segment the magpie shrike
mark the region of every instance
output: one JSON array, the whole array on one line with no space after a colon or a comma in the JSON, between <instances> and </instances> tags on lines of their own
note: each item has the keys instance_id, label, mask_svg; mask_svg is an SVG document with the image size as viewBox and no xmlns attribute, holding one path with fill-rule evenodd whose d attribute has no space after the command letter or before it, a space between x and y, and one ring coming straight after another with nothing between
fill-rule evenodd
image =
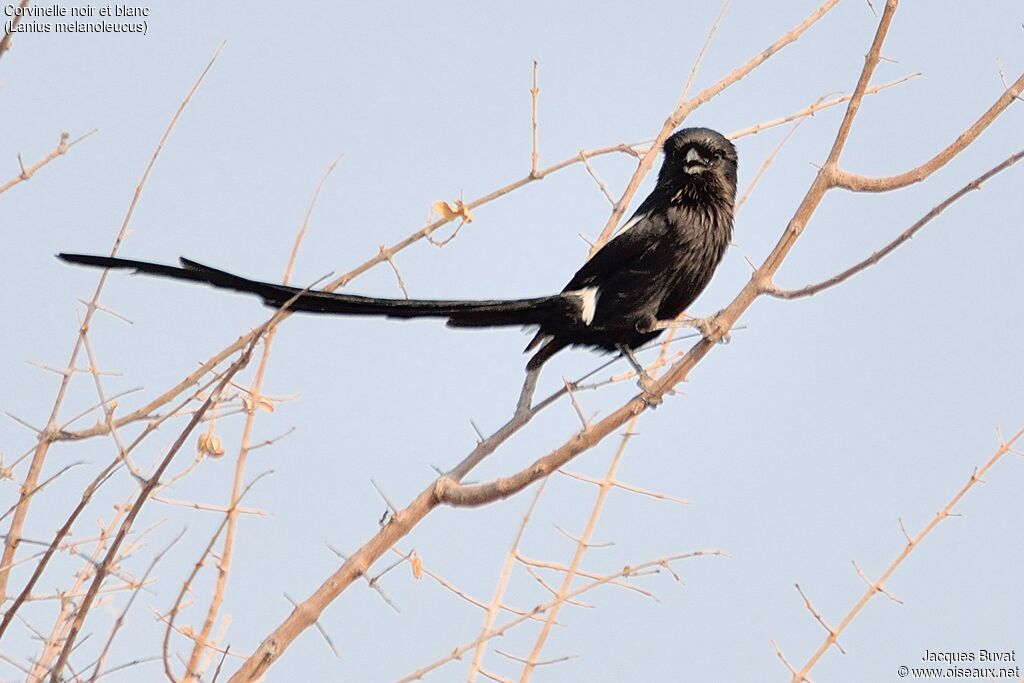
<instances>
[{"instance_id":1,"label":"magpie shrike","mask_svg":"<svg viewBox=\"0 0 1024 683\"><path fill-rule=\"evenodd\" d=\"M707 286L731 239L737 178L737 154L734 145L721 134L706 128L680 129L665 141L663 163L653 190L619 232L587 261L559 294L529 299L493 300L415 300L378 298L298 288L251 280L183 258L179 267L114 257L61 253L57 257L70 263L105 268L129 269L139 273L193 281L259 296L266 305L298 312L402 318L427 317L446 318L450 327L539 326L539 330L525 350L536 350L526 365L531 377L553 354L572 345L622 352L639 371L632 351L668 328L695 324L676 320Z\"/></svg>"}]
</instances>

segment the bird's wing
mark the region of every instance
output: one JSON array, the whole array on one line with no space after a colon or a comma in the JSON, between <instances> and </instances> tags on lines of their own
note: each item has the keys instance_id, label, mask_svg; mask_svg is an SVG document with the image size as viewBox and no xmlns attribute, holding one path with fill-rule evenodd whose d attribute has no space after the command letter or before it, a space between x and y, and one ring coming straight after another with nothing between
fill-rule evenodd
<instances>
[{"instance_id":1,"label":"bird's wing","mask_svg":"<svg viewBox=\"0 0 1024 683\"><path fill-rule=\"evenodd\" d=\"M618 235L607 243L582 266L562 291L580 290L587 287L598 286L615 274L636 264L646 253L655 248L663 236L665 228L664 220L659 220L657 214L646 210L642 204L639 210L626 222Z\"/></svg>"}]
</instances>

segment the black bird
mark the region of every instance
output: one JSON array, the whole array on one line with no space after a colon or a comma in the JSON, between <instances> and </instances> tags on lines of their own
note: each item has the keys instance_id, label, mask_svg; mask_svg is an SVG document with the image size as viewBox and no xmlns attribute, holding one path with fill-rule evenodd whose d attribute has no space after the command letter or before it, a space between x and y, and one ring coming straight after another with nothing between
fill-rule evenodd
<instances>
[{"instance_id":1,"label":"black bird","mask_svg":"<svg viewBox=\"0 0 1024 683\"><path fill-rule=\"evenodd\" d=\"M452 327L539 326L539 330L525 350L537 349L527 364L529 384L542 364L566 346L584 346L623 353L637 367L631 352L666 329L695 323L675 321L708 285L731 239L737 178L736 148L721 133L705 128L685 128L668 137L664 145L665 157L654 189L618 233L579 269L560 294L530 299L467 301L385 299L298 288L251 280L182 258L180 267L112 257L61 253L57 257L72 263L97 267L130 269L140 273L194 281L260 296L266 305L297 311L327 314L383 316L396 318L441 317Z\"/></svg>"}]
</instances>

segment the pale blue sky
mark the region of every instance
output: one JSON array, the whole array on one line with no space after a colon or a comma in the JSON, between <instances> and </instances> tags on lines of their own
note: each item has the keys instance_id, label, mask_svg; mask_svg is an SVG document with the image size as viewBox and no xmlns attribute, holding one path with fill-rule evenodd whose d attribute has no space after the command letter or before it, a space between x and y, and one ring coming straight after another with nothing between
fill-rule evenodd
<instances>
[{"instance_id":1,"label":"pale blue sky","mask_svg":"<svg viewBox=\"0 0 1024 683\"><path fill-rule=\"evenodd\" d=\"M316 209L294 278L303 283L349 269L421 226L434 200L479 197L529 172L531 62L540 61L540 149L542 166L588 148L652 138L674 105L718 6L710 3L319 3L183 3L154 3L147 35L19 35L0 66L0 183L51 149L62 132L100 131L0 199L0 408L40 425L51 407L58 380L25 362L63 366L75 338L77 299L90 297L97 275L53 260L55 251L108 252L144 166L175 107L222 39L227 46L174 132L144 191L123 256L170 262L180 254L252 276L277 280L316 183L331 159L345 153ZM849 561L876 576L903 546L898 517L914 531L945 503L997 446L996 428L1012 433L1022 422L1020 170L1013 168L958 204L882 264L811 300L756 302L729 346L714 349L675 398L643 418L620 471L622 481L688 498L686 508L614 491L602 519L586 568L600 573L671 553L717 547L730 555L680 564L683 586L664 576L641 581L661 602L608 588L587 596L595 610L565 609L544 657L578 656L537 671L534 681L789 681L769 642L775 639L793 663L802 663L824 637L792 586L800 582L827 620L838 621L864 590ZM326 543L351 552L373 535L383 507L370 478L401 504L473 447L472 420L489 432L506 418L521 384L526 336L516 330L457 332L438 323L294 317L280 329L265 391L298 397L257 422L257 440L297 428L287 439L250 457L249 477L273 468L246 501L274 516L244 519L226 604L232 649L249 652L291 609L283 594L303 599L338 566ZM899 680L894 671L929 650L1024 649L1022 462L1004 460L898 572L889 587L906 604L874 601L841 638L849 654L829 653L811 677L838 683ZM924 76L866 101L842 161L868 175L898 172L927 159L978 117L1000 94L999 62L1010 80L1024 70L1020 3L907 3L897 13L875 83L922 71ZM581 263L610 206L579 165L485 206L444 250L417 243L396 259L412 297L538 296L558 290ZM386 681L402 677L476 636L483 614L430 582L415 581L404 567L382 581L401 615L363 585L353 586L322 618L343 655L338 661L312 629L272 668L268 680ZM98 316L91 335L111 392L142 385L126 408L162 390L268 314L253 301L222 292L118 274L109 280L103 302L135 323ZM929 182L889 195L830 194L778 275L779 285L794 287L830 276L888 242L936 203L1023 145L1024 109L1018 104ZM688 120L726 132L797 111L824 95L852 89L878 20L865 2L847 0L796 43ZM733 248L693 312L708 315L728 303L776 241L831 144L842 111L836 107L802 124L738 217ZM418 550L426 566L486 601L531 494L478 510L437 510L401 546ZM169 518L127 567L137 573L186 524L189 530L134 609L111 664L160 652L154 610L166 610L219 517L151 504L139 528ZM733 3L706 58L695 87L715 82L805 17L816 4L747 2ZM26 536L47 540L77 500L77 491L113 453L109 441L54 447L45 473L85 460L36 499ZM567 563L573 545L553 527L580 532L594 491L562 477L550 484L523 544L528 555ZM507 474L564 441L578 425L568 404L554 407L486 463L477 478ZM207 461L174 495L222 505L227 500L233 462ZM787 130L779 128L739 141L741 191ZM596 366L602 358L580 350L562 353L544 369L541 392ZM132 489L122 476L75 529L82 538ZM352 292L400 296L392 271L380 266L352 283ZM7 463L33 444L28 430L0 420L0 452ZM616 194L636 166L629 157L604 157L593 166ZM94 611L78 659L87 663L102 644L111 610ZM629 385L579 397L586 410L606 414L634 390ZM573 462L572 469L600 477L618 441L610 440ZM548 598L520 568L508 601L527 608ZM0 645L3 654L26 659L36 652L28 631L18 626ZM80 376L69 395L65 416L95 401L92 380ZM536 631L528 626L504 637L497 648L526 656ZM37 628L49 629L53 605L41 603L23 611ZM145 664L112 680L158 680L160 664ZM518 664L491 653L488 668L517 679ZM456 662L427 680L463 680L467 664ZM73 566L62 562L38 590L54 590ZM2 509L16 498L16 481L0 482ZM168 431L142 457L155 458L173 437ZM240 422L221 429L230 455ZM0 679L18 675L0 662Z\"/></svg>"}]
</instances>

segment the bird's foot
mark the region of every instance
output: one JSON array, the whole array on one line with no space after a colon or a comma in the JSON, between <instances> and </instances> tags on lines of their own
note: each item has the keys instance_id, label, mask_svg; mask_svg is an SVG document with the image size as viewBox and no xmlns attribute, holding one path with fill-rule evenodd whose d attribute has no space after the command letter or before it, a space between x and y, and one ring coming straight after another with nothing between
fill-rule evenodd
<instances>
[{"instance_id":1,"label":"bird's foot","mask_svg":"<svg viewBox=\"0 0 1024 683\"><path fill-rule=\"evenodd\" d=\"M722 311L706 318L687 317L681 320L656 321L651 331L668 329L689 328L697 329L705 339L716 343L727 344L731 339L728 328L718 321Z\"/></svg>"},{"instance_id":2,"label":"bird's foot","mask_svg":"<svg viewBox=\"0 0 1024 683\"><path fill-rule=\"evenodd\" d=\"M624 345L620 345L619 349L623 356L637 374L638 378L637 384L642 392L641 397L647 405L653 409L662 403L662 398L653 391L656 381L645 369L633 353L631 349Z\"/></svg>"},{"instance_id":3,"label":"bird's foot","mask_svg":"<svg viewBox=\"0 0 1024 683\"><path fill-rule=\"evenodd\" d=\"M640 397L651 410L655 409L663 403L663 398L654 392L654 380L646 373L640 377L637 384L641 390Z\"/></svg>"}]
</instances>

